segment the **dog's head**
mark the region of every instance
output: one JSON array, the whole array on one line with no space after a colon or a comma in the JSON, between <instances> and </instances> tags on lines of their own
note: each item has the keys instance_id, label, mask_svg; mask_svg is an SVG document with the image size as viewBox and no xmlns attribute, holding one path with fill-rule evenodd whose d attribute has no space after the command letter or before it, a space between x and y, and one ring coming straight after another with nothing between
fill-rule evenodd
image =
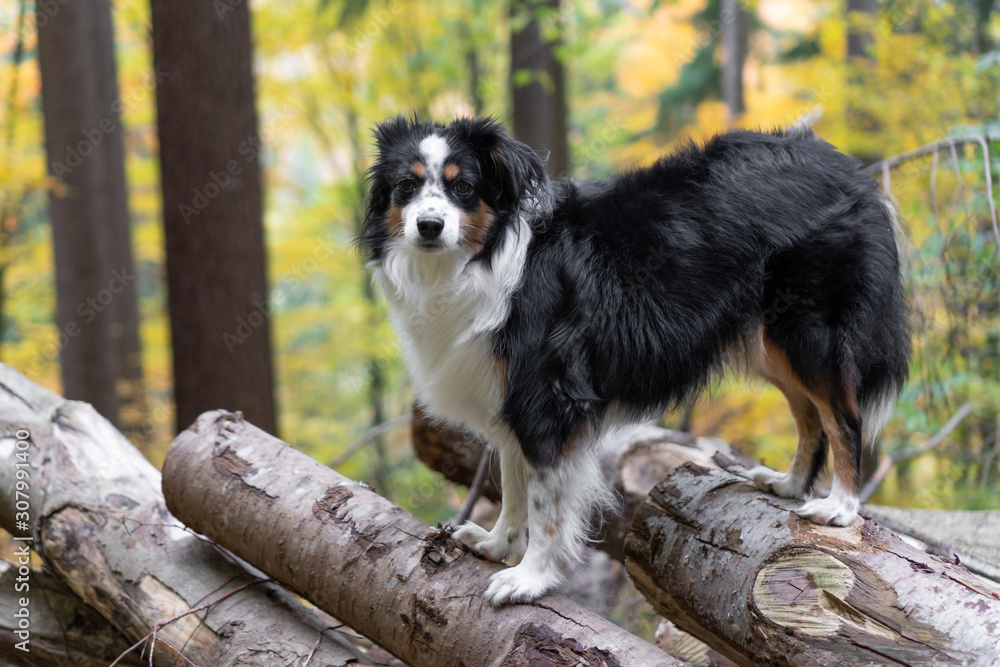
<instances>
[{"instance_id":1,"label":"dog's head","mask_svg":"<svg viewBox=\"0 0 1000 667\"><path fill-rule=\"evenodd\" d=\"M369 191L365 220L360 242L370 261L378 262L389 245L396 243L427 253L467 249L475 260L483 259L488 262L503 231L523 215L533 224L548 217L551 212L551 186L541 160L530 147L511 138L502 126L493 119L459 119L446 126L421 122L397 116L377 125L374 131L377 150L376 160L369 173Z\"/></svg>"}]
</instances>

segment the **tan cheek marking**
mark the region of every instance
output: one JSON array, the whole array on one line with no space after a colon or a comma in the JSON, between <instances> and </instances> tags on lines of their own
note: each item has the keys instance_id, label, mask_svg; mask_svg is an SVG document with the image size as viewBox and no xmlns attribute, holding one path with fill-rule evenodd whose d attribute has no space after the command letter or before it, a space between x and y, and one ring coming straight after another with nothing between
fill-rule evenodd
<instances>
[{"instance_id":1,"label":"tan cheek marking","mask_svg":"<svg viewBox=\"0 0 1000 667\"><path fill-rule=\"evenodd\" d=\"M483 202L475 212L461 214L460 225L463 235L463 242L477 253L483 248L486 236L495 219L495 213L493 209Z\"/></svg>"},{"instance_id":2,"label":"tan cheek marking","mask_svg":"<svg viewBox=\"0 0 1000 667\"><path fill-rule=\"evenodd\" d=\"M460 173L460 168L455 164L450 164L445 167L444 174L446 180L452 180L456 178Z\"/></svg>"},{"instance_id":3,"label":"tan cheek marking","mask_svg":"<svg viewBox=\"0 0 1000 667\"><path fill-rule=\"evenodd\" d=\"M422 162L417 161L412 164L411 165L410 169L413 174L419 178L424 178L426 172L425 167Z\"/></svg>"},{"instance_id":4,"label":"tan cheek marking","mask_svg":"<svg viewBox=\"0 0 1000 667\"><path fill-rule=\"evenodd\" d=\"M404 235L405 227L401 210L393 204L388 210L386 218L390 236L395 237L401 237Z\"/></svg>"}]
</instances>

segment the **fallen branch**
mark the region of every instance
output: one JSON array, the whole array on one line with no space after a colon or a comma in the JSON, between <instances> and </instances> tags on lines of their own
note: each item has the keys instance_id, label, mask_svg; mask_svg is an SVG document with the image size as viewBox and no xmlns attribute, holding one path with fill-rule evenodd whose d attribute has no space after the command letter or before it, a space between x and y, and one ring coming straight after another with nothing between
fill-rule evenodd
<instances>
[{"instance_id":1,"label":"fallen branch","mask_svg":"<svg viewBox=\"0 0 1000 667\"><path fill-rule=\"evenodd\" d=\"M983 141L996 142L1000 141L1000 135L973 135L962 137L945 138L868 165L862 169L862 174L873 175L880 173L885 168L892 168L918 157L934 153L944 148L953 148L958 145L974 143L981 146Z\"/></svg>"},{"instance_id":2,"label":"fallen branch","mask_svg":"<svg viewBox=\"0 0 1000 667\"><path fill-rule=\"evenodd\" d=\"M432 528L359 483L342 476L230 413L220 411L204 413L193 427L180 434L170 448L164 467L164 492L169 509L185 523L286 584L409 664L419 666L535 664L539 660L568 665L678 665L683 664L611 623L562 598L548 596L535 605L517 605L495 610L482 598L490 575L504 566L483 561L461 548L441 530Z\"/></svg>"},{"instance_id":3,"label":"fallen branch","mask_svg":"<svg viewBox=\"0 0 1000 667\"><path fill-rule=\"evenodd\" d=\"M274 602L275 584L261 583L228 598L227 592L256 579L217 547L193 535L170 515L162 501L159 474L125 438L87 404L66 400L34 384L9 367L0 364L0 429L4 446L0 447L0 526L36 549L46 565L75 595L122 631L130 644L149 637L157 627L157 641L142 644L151 660L160 666L193 662L203 667L231 665L273 665L275 655L286 661L305 659L323 627L307 622L312 613L302 606ZM365 657L325 636L315 659L316 664L345 665ZM43 604L39 590L28 593L33 607ZM201 605L205 609L198 614L187 614ZM27 503L17 493L29 495Z\"/></svg>"},{"instance_id":4,"label":"fallen branch","mask_svg":"<svg viewBox=\"0 0 1000 667\"><path fill-rule=\"evenodd\" d=\"M989 664L1000 659L1000 588L960 566L922 552L873 521L864 519L847 528L818 526L792 513L800 501L787 501L759 491L742 476L686 463L657 485L635 515L633 529L626 541L626 566L636 585L658 611L677 625L741 665L920 664Z\"/></svg>"}]
</instances>

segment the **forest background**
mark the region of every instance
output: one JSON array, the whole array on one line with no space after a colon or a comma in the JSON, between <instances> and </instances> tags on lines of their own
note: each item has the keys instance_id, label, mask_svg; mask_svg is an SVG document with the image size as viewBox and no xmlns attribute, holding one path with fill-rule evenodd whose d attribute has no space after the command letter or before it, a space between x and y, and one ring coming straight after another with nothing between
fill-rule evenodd
<instances>
[{"instance_id":1,"label":"forest background","mask_svg":"<svg viewBox=\"0 0 1000 667\"><path fill-rule=\"evenodd\" d=\"M727 0L562 0L535 12L543 36L551 40L565 81L542 77L533 83L564 90L566 148L552 151L557 173L594 179L653 160L683 142L703 140L729 127L772 128L803 121L843 151L869 164L942 139L983 135L984 142L957 143L882 172L903 215L915 354L911 378L880 445L883 455L916 449L969 402L972 411L933 451L896 464L872 501L901 506L974 509L1000 508L1000 251L989 188L999 179L1000 19L991 0L915 1L760 0L736 4ZM372 291L352 239L360 220L372 124L398 112L441 121L477 112L512 119L512 89L531 82L532 73L512 66L512 38L526 20L504 3L468 0L445 3L395 0L251 1L259 134L246 151L261 162L278 433L283 439L355 479L366 479L399 504L431 523L449 519L465 493L414 460L404 420L358 449L350 446L372 426L409 414L412 399L400 350L386 317L384 300ZM41 96L34 3L7 1L0 5L0 360L57 392L62 391L60 353L67 340L55 319L56 287L49 197L60 186L46 165ZM160 464L176 430L156 122L156 73L152 64L150 9L146 0L116 0L113 15L134 264L138 315L141 373L117 420L154 463ZM773 388L722 380L709 396L663 420L665 425L724 439L752 457L782 469L790 461L797 437L784 398ZM735 43L739 50L736 84L725 72ZM724 39L737 11L741 27L734 43ZM222 16L241 0L213 0Z\"/></svg>"}]
</instances>

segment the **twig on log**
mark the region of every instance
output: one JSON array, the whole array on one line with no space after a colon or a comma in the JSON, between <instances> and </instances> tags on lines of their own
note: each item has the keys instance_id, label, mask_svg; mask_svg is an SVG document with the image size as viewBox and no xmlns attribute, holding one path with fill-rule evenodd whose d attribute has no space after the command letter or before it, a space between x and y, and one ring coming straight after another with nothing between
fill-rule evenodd
<instances>
[{"instance_id":1,"label":"twig on log","mask_svg":"<svg viewBox=\"0 0 1000 667\"><path fill-rule=\"evenodd\" d=\"M465 523L469 518L476 503L482 495L485 486L493 451L493 447L490 443L486 443L483 449L472 484L470 485L467 497L451 522L452 526L457 527Z\"/></svg>"},{"instance_id":2,"label":"twig on log","mask_svg":"<svg viewBox=\"0 0 1000 667\"><path fill-rule=\"evenodd\" d=\"M108 667L114 667L130 653L148 641L149 654L151 663L157 641L159 630L191 614L206 610L217 605L231 596L248 588L253 585L267 583L271 579L258 579L241 585L232 590L205 603L162 621L157 621L147 635L139 640L115 659ZM186 661L190 661L181 654ZM147 650L143 647L143 653ZM310 651L310 656L314 651Z\"/></svg>"},{"instance_id":3,"label":"twig on log","mask_svg":"<svg viewBox=\"0 0 1000 667\"><path fill-rule=\"evenodd\" d=\"M384 433L412 422L412 414L408 413L382 423L369 429L350 445L329 464L329 467L336 469L364 447L367 444Z\"/></svg>"},{"instance_id":4,"label":"twig on log","mask_svg":"<svg viewBox=\"0 0 1000 667\"><path fill-rule=\"evenodd\" d=\"M657 485L637 512L626 545L626 566L637 587L663 616L741 665L924 664L991 664L1000 657L1000 588L961 567L918 550L873 521L859 520L847 528L819 526L793 513L802 501L784 500L762 492L745 479L725 471L685 463Z\"/></svg>"},{"instance_id":5,"label":"twig on log","mask_svg":"<svg viewBox=\"0 0 1000 667\"><path fill-rule=\"evenodd\" d=\"M560 597L545 597L537 604L492 608L483 598L488 576L504 566L480 560L449 539L446 532L434 529L367 488L342 476L229 412L205 412L193 427L180 434L171 446L164 467L164 492L169 509L190 526L255 565L409 664L439 667L476 664L503 665L530 664L547 656L557 664L677 665L682 664L624 630Z\"/></svg>"},{"instance_id":6,"label":"twig on log","mask_svg":"<svg viewBox=\"0 0 1000 667\"><path fill-rule=\"evenodd\" d=\"M249 576L212 545L190 535L166 510L160 490L160 475L130 443L89 405L64 399L28 381L10 367L0 364L0 437L10 446L0 447L0 527L19 536L26 531L18 528L17 481L27 481L30 491L29 527L33 545L47 566L76 596L121 630L131 643L147 635L161 619L186 613L236 578ZM275 653L291 660L304 658L315 639L315 629L303 621L310 612L303 607L292 609L271 599L272 584L262 584L213 606L211 614L190 614L160 630L152 658L157 665L168 665L186 658L204 666L269 665ZM344 665L368 658L326 639L322 650L323 664ZM27 471L28 480L16 480L18 470ZM184 650L181 657L170 646Z\"/></svg>"},{"instance_id":7,"label":"twig on log","mask_svg":"<svg viewBox=\"0 0 1000 667\"><path fill-rule=\"evenodd\" d=\"M959 409L940 430L919 447L899 451L883 456L876 470L865 484L860 494L861 503L867 502L874 494L885 477L892 467L900 463L925 454L942 442L959 424L973 409L969 403L965 403Z\"/></svg>"}]
</instances>

